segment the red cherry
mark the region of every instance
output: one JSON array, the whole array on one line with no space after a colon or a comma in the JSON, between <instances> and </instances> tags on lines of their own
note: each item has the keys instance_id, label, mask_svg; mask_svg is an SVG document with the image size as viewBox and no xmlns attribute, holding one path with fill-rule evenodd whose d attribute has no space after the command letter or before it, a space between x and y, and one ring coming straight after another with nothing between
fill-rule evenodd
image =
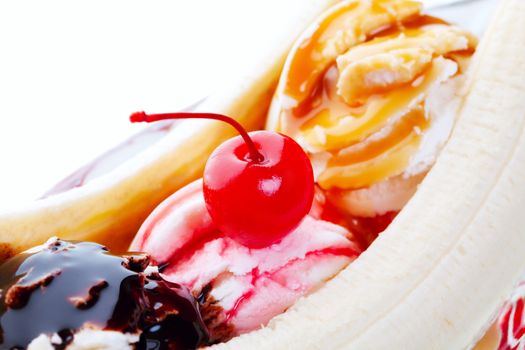
<instances>
[{"instance_id":1,"label":"red cherry","mask_svg":"<svg viewBox=\"0 0 525 350\"><path fill-rule=\"evenodd\" d=\"M219 114L203 113L177 113L148 115L143 112L133 113L130 118L132 122L169 119L195 118L220 120L232 124L241 134L226 141L215 150L207 161L203 178L203 189L207 208L215 224L225 235L250 248L262 248L277 242L297 227L310 210L314 194L314 181L311 163L302 148L292 139L284 135L268 131L259 131L248 133L233 119Z\"/></svg>"},{"instance_id":2,"label":"red cherry","mask_svg":"<svg viewBox=\"0 0 525 350\"><path fill-rule=\"evenodd\" d=\"M247 146L240 137L233 138L223 143L213 152L206 165L204 173L204 194L209 213L217 226L227 235L245 246L253 248L265 247L280 240L298 225L312 206L314 185L312 168L308 158L300 146L289 137L269 131L250 132L251 137L263 159L256 161L252 160Z\"/></svg>"}]
</instances>

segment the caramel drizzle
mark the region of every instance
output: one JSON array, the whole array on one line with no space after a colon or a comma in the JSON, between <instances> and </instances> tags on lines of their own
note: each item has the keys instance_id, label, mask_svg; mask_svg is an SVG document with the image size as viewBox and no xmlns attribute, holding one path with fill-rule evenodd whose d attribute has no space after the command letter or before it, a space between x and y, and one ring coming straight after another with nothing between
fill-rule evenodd
<instances>
[{"instance_id":1,"label":"caramel drizzle","mask_svg":"<svg viewBox=\"0 0 525 350\"><path fill-rule=\"evenodd\" d=\"M313 148L329 152L332 156L327 165L327 169L319 176L318 183L324 188L354 188L365 187L389 177L402 173L406 168L412 155L418 150L422 135L430 123L424 109L424 100L414 107L408 107L418 94L424 93L437 77L431 66L418 78L423 82L399 87L388 93L390 100L374 103L374 92L364 105L349 106L334 92L338 75L335 59L349 48L358 44L390 39L401 34L412 36L418 35L421 27L434 24L447 25L446 21L417 13L392 14L385 4L393 1L373 1L372 5L355 2L349 2L326 15L319 23L315 31L299 45L289 63L287 76L281 94L295 101L296 105L282 110L279 126L282 131L295 136L301 135ZM347 40L348 47L340 47L325 54L330 38L338 30L344 31L349 28L355 30L355 38ZM458 62L460 74L474 49L447 53L444 57ZM385 25L375 29L367 28L365 13L384 14ZM380 131L384 133L383 137L373 140L371 136ZM363 12L363 6L372 6L367 12ZM414 2L406 1L404 5L414 5ZM366 24L353 25L358 20ZM397 121L391 120L395 114Z\"/></svg>"}]
</instances>

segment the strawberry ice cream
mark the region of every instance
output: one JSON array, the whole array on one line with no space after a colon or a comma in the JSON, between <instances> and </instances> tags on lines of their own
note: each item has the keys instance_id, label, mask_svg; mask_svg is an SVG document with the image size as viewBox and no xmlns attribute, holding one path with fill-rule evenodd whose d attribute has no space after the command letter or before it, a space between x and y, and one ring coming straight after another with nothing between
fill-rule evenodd
<instances>
[{"instance_id":1,"label":"strawberry ice cream","mask_svg":"<svg viewBox=\"0 0 525 350\"><path fill-rule=\"evenodd\" d=\"M320 210L320 203L314 203L315 212L305 217L299 226L280 241L268 247L257 249L250 249L225 236L217 229L207 211L202 192L202 181L199 180L178 191L157 207L145 222L131 245L131 249L148 252L160 267L164 278L188 287L199 300L203 317L210 331L212 342L225 341L234 336L259 328L275 316L287 310L298 299L319 288L358 256L361 250L347 230L339 226L317 218Z\"/></svg>"}]
</instances>

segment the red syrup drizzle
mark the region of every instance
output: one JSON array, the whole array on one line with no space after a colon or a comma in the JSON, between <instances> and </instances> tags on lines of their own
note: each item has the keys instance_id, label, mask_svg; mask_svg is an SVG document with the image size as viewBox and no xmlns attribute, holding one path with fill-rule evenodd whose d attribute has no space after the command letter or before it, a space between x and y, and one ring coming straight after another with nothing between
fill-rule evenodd
<instances>
[{"instance_id":1,"label":"red syrup drizzle","mask_svg":"<svg viewBox=\"0 0 525 350\"><path fill-rule=\"evenodd\" d=\"M261 273L257 267L244 276L250 276L251 280L252 288L239 297L232 309L225 311L225 322L230 322L237 314L242 305L249 301L255 294L255 288L258 281L262 279L268 279L272 280L275 275L296 263L304 260L312 256L324 256L328 255L337 256L343 256L351 258L357 257L362 251L348 247L329 247L322 249L314 250L306 253L304 257L296 257L288 261L283 265L271 271L265 271ZM183 246L176 252L167 261L159 265L164 267L162 272L168 275L173 274L176 276L177 267L172 265L173 260L178 264L182 264L190 259L198 252L203 249L205 245L217 239L221 239L221 248L220 252L221 256L224 252L232 243L229 239L224 237L219 231L204 236ZM199 277L185 285L192 290ZM213 280L211 283L213 286Z\"/></svg>"},{"instance_id":2,"label":"red syrup drizzle","mask_svg":"<svg viewBox=\"0 0 525 350\"><path fill-rule=\"evenodd\" d=\"M324 256L328 255L339 256L345 256L351 258L355 258L361 253L351 248L334 248L332 247L323 249L311 251L306 253L304 258L300 258L298 257L290 260L285 264L273 270L261 273L257 267L253 269L249 274L251 277L251 283L253 288L248 291L239 297L234 306L234 307L226 312L226 322L230 322L238 313L239 309L255 295L255 287L258 281L264 278L264 279L275 280L271 278L280 272L296 263L306 259L310 256Z\"/></svg>"},{"instance_id":3,"label":"red syrup drizzle","mask_svg":"<svg viewBox=\"0 0 525 350\"><path fill-rule=\"evenodd\" d=\"M351 234L351 240L356 242L365 251L372 243L392 222L398 214L398 211L390 211L383 214L370 217L363 217L355 216L345 213L327 200L324 196L321 189L317 187L316 194L316 199L310 213L314 218L318 218L322 220L327 221L346 228Z\"/></svg>"},{"instance_id":4,"label":"red syrup drizzle","mask_svg":"<svg viewBox=\"0 0 525 350\"><path fill-rule=\"evenodd\" d=\"M525 344L525 330L524 317L525 301L523 296L515 301L507 304L506 309L501 316L499 324L501 332L501 339L497 350L517 350L522 348Z\"/></svg>"},{"instance_id":5,"label":"red syrup drizzle","mask_svg":"<svg viewBox=\"0 0 525 350\"><path fill-rule=\"evenodd\" d=\"M173 253L166 262L159 263L163 267L160 272L165 272L167 273L172 261L174 261L178 264L181 264L191 259L194 254L199 251L203 249L206 244L215 240L223 238L223 236L219 231L215 230L207 234L201 236L196 239L191 240ZM228 243L223 242L222 252L226 249L225 245Z\"/></svg>"},{"instance_id":6,"label":"red syrup drizzle","mask_svg":"<svg viewBox=\"0 0 525 350\"><path fill-rule=\"evenodd\" d=\"M227 312L226 313L225 322L229 322L237 315L240 308L243 304L247 302L252 298L255 293L254 289L250 289L250 290L239 297L239 298L235 303L232 309ZM255 286L254 282L252 282L253 286Z\"/></svg>"},{"instance_id":7,"label":"red syrup drizzle","mask_svg":"<svg viewBox=\"0 0 525 350\"><path fill-rule=\"evenodd\" d=\"M176 192L170 197L167 198L163 203L169 202L169 205L164 206L161 210L159 206L152 215L156 219L153 221L147 221L143 224L146 226L140 229L144 229L144 233L140 236L140 240L132 243L132 246L140 250L144 250L144 246L156 226L158 222L162 222L167 217L171 215L172 211L186 201L192 200L196 196L202 196L202 185L198 186L196 182L188 185L182 189ZM172 200L172 196L178 196L177 200ZM183 195L180 194L184 191Z\"/></svg>"},{"instance_id":8,"label":"red syrup drizzle","mask_svg":"<svg viewBox=\"0 0 525 350\"><path fill-rule=\"evenodd\" d=\"M358 241L362 248L365 249L369 247L372 243L392 222L399 212L390 211L382 215L377 215L373 217L348 217L345 225Z\"/></svg>"}]
</instances>

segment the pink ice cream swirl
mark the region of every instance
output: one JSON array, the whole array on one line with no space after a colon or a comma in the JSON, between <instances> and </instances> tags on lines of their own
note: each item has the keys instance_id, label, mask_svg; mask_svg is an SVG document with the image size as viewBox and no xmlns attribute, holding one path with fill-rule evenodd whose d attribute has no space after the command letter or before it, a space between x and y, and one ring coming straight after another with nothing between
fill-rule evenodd
<instances>
[{"instance_id":1,"label":"pink ice cream swirl","mask_svg":"<svg viewBox=\"0 0 525 350\"><path fill-rule=\"evenodd\" d=\"M345 228L320 219L323 204L315 201L312 211L296 229L279 242L263 249L250 249L225 236L217 229L207 211L202 192L202 181L198 180L175 193L158 206L144 223L131 245L131 250L148 252L161 268L164 279L187 286L199 300L203 317L209 329L214 342L226 341L234 336L257 329L267 324L271 319L287 310L300 298L316 290L356 258L362 252L352 235Z\"/></svg>"}]
</instances>

